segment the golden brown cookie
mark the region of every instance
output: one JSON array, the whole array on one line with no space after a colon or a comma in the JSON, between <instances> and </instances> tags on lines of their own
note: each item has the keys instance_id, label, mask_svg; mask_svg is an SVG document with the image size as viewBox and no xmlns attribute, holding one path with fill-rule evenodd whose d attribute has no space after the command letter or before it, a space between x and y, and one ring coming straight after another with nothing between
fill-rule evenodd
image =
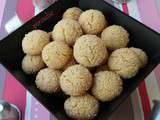
<instances>
[{"instance_id":1,"label":"golden brown cookie","mask_svg":"<svg viewBox=\"0 0 160 120\"><path fill-rule=\"evenodd\" d=\"M22 41L22 46L24 53L31 55L37 55L41 54L43 47L50 42L50 37L48 33L44 31L40 30L34 30L32 31L25 35L25 36Z\"/></svg>"},{"instance_id":2,"label":"golden brown cookie","mask_svg":"<svg viewBox=\"0 0 160 120\"><path fill-rule=\"evenodd\" d=\"M87 94L83 96L73 97L72 96L66 100L64 104L64 108L66 112L66 114L70 117L74 119L89 120L94 118L98 113L99 109L99 102L92 96L88 94Z\"/></svg>"},{"instance_id":3,"label":"golden brown cookie","mask_svg":"<svg viewBox=\"0 0 160 120\"><path fill-rule=\"evenodd\" d=\"M92 76L88 69L80 65L74 65L72 66L67 68L62 74L60 78L60 84L62 91L66 93L67 95L76 96L82 95L86 93L86 91L87 91L91 88L92 82Z\"/></svg>"}]
</instances>

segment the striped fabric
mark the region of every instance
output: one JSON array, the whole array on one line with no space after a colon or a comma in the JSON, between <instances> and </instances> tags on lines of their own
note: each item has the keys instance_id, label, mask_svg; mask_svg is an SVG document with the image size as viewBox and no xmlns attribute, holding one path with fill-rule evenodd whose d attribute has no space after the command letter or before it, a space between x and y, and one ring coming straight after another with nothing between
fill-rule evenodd
<instances>
[{"instance_id":1,"label":"striped fabric","mask_svg":"<svg viewBox=\"0 0 160 120\"><path fill-rule=\"evenodd\" d=\"M153 105L154 105L152 101L156 99L156 100L160 100L160 64L139 86L132 94L118 109L111 117L110 120L149 120L149 115L152 109ZM24 88L15 80L11 74L7 72L1 65L0 67L0 98L4 99L8 101L17 105L20 109L22 113L22 120L55 120L54 116L48 112L46 108L45 108ZM19 19L23 23L27 21L40 11L53 0L1 0L0 9L0 40L8 34L8 30L5 27L8 22L13 18ZM110 3L119 9L123 11L139 21L145 24L160 33L160 0L131 0L126 4L121 5L121 4L114 3L110 0L104 0ZM39 6L35 6L36 3ZM11 27L15 28L16 26Z\"/></svg>"},{"instance_id":2,"label":"striped fabric","mask_svg":"<svg viewBox=\"0 0 160 120\"><path fill-rule=\"evenodd\" d=\"M140 119L148 120L149 118L150 113L153 106L153 100L160 100L160 83L159 85L160 80L157 78L160 78L160 64L146 79L146 80L141 83L135 92L131 95L132 101L133 110L135 115L134 114L134 119L139 120L137 119L142 120ZM156 1L150 0L146 1L140 0L132 0L127 3L128 4L123 4L122 7L122 11L123 11L141 22L147 25L158 32L160 32L160 21L159 23L160 16L158 6L160 6L160 4L155 4L158 2ZM137 100L139 103L139 108L137 105ZM148 10L148 5L151 8L149 9ZM140 112L135 112L138 111ZM150 17L151 16L153 17ZM138 114L140 115L137 115Z\"/></svg>"},{"instance_id":3,"label":"striped fabric","mask_svg":"<svg viewBox=\"0 0 160 120\"><path fill-rule=\"evenodd\" d=\"M0 9L1 7L0 14L0 28L1 26L1 25L3 14L5 6L6 0L1 0L1 4Z\"/></svg>"}]
</instances>

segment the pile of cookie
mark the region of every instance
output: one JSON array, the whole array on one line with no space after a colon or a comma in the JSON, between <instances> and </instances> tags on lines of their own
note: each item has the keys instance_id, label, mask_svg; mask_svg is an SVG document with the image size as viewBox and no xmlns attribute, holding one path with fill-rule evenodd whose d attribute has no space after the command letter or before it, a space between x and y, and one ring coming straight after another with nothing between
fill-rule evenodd
<instances>
[{"instance_id":1,"label":"pile of cookie","mask_svg":"<svg viewBox=\"0 0 160 120\"><path fill-rule=\"evenodd\" d=\"M22 67L23 71L27 74L37 74L35 80L37 87L43 92L51 94L55 94L59 93L63 91L65 94L71 96L65 100L64 107L67 115L72 118L77 119L91 119L95 117L98 113L99 109L99 101L103 102L107 102L111 101L121 94L123 90L123 81L131 78L135 76L141 68L145 67L148 61L148 58L145 52L141 49L132 47L128 48L127 46L129 42L129 33L122 27L118 25L113 25L109 26L108 22L102 12L97 10L92 9L84 11L76 7L67 9L64 13L63 18L54 26L53 31L48 33L44 31L40 30L34 30L25 35L22 41L22 47L25 54L26 54L22 61Z\"/></svg>"}]
</instances>

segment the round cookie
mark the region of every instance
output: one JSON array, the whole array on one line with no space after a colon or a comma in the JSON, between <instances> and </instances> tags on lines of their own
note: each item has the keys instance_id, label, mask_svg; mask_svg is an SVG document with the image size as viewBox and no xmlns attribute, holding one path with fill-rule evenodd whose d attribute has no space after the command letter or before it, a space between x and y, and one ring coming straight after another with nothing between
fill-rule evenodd
<instances>
[{"instance_id":1,"label":"round cookie","mask_svg":"<svg viewBox=\"0 0 160 120\"><path fill-rule=\"evenodd\" d=\"M89 34L96 34L96 35L102 32L103 30L108 24L105 18L105 17L101 11L91 9L89 10L88 10L82 13L79 18L79 23L80 23L82 28L84 32L84 33Z\"/></svg>"},{"instance_id":2,"label":"round cookie","mask_svg":"<svg viewBox=\"0 0 160 120\"><path fill-rule=\"evenodd\" d=\"M108 53L101 39L95 35L84 35L82 36L76 40L76 42L74 46L74 57L78 63L79 63L85 66L86 67L95 67L103 63L105 59L106 61L108 57Z\"/></svg>"},{"instance_id":3,"label":"round cookie","mask_svg":"<svg viewBox=\"0 0 160 120\"><path fill-rule=\"evenodd\" d=\"M32 55L28 55L24 56L24 57L22 61L22 68L25 73L29 74L33 74L37 72L44 67L45 67L45 65L43 61L41 56L40 55L30 56Z\"/></svg>"},{"instance_id":4,"label":"round cookie","mask_svg":"<svg viewBox=\"0 0 160 120\"><path fill-rule=\"evenodd\" d=\"M57 23L54 28L52 32L52 36L55 41L62 41L66 43L70 46L74 45L75 42L77 38L81 36L83 34L80 24L76 21L72 19L63 19Z\"/></svg>"},{"instance_id":5,"label":"round cookie","mask_svg":"<svg viewBox=\"0 0 160 120\"><path fill-rule=\"evenodd\" d=\"M97 73L96 73L94 77L94 82L93 86L91 90L92 93L95 97L96 98L101 101L104 102L113 100L115 98L120 95L123 89L123 82L119 75L113 72L109 71L101 71Z\"/></svg>"},{"instance_id":6,"label":"round cookie","mask_svg":"<svg viewBox=\"0 0 160 120\"><path fill-rule=\"evenodd\" d=\"M90 120L92 119L98 114L99 108L99 102L92 96L88 94L87 94L83 96L72 97L72 96L66 100L64 104L64 108L66 112L66 114L70 117L74 119Z\"/></svg>"},{"instance_id":7,"label":"round cookie","mask_svg":"<svg viewBox=\"0 0 160 120\"><path fill-rule=\"evenodd\" d=\"M109 58L108 61L108 65L109 69L115 72L121 76L122 78L127 79L128 79L135 76L139 70L140 66L140 61L138 57L135 52L134 53L131 49L127 48L120 48L122 49L118 49L113 52L112 53Z\"/></svg>"},{"instance_id":8,"label":"round cookie","mask_svg":"<svg viewBox=\"0 0 160 120\"><path fill-rule=\"evenodd\" d=\"M72 49L66 44L62 42L58 41L54 41L50 43L43 48L42 55L43 60L46 64L49 67L55 69L60 69L64 67L65 65L70 59L72 55Z\"/></svg>"},{"instance_id":9,"label":"round cookie","mask_svg":"<svg viewBox=\"0 0 160 120\"><path fill-rule=\"evenodd\" d=\"M78 20L80 15L81 15L82 11L80 8L76 7L73 7L68 9L64 12L63 17L63 19L70 18L71 19Z\"/></svg>"},{"instance_id":10,"label":"round cookie","mask_svg":"<svg viewBox=\"0 0 160 120\"><path fill-rule=\"evenodd\" d=\"M145 67L148 62L148 56L147 55L142 49L131 47L130 49L134 51L138 56L139 59L141 63L140 67L141 65L141 68Z\"/></svg>"},{"instance_id":11,"label":"round cookie","mask_svg":"<svg viewBox=\"0 0 160 120\"><path fill-rule=\"evenodd\" d=\"M67 68L62 74L60 78L60 85L63 92L64 90L65 94L73 96L77 96L85 94L87 90L89 90L92 84L92 76L88 69L80 65L74 65L72 66Z\"/></svg>"},{"instance_id":12,"label":"round cookie","mask_svg":"<svg viewBox=\"0 0 160 120\"><path fill-rule=\"evenodd\" d=\"M110 26L103 30L103 32L101 34L101 38L104 42L106 46L109 50L115 50L121 48L126 47L129 41L129 35L127 31L122 27L117 25L113 25L111 26Z\"/></svg>"},{"instance_id":13,"label":"round cookie","mask_svg":"<svg viewBox=\"0 0 160 120\"><path fill-rule=\"evenodd\" d=\"M37 86L37 88L39 88L42 92L51 93L55 93L59 91L60 91L60 85L59 81L61 73L60 71L48 68L43 68L45 69L40 70L37 75L36 77L36 81L35 82Z\"/></svg>"},{"instance_id":14,"label":"round cookie","mask_svg":"<svg viewBox=\"0 0 160 120\"><path fill-rule=\"evenodd\" d=\"M50 42L50 37L48 33L44 31L40 30L34 30L32 31L25 35L25 36L22 41L22 46L24 53L31 55L37 55L41 54L43 47Z\"/></svg>"}]
</instances>

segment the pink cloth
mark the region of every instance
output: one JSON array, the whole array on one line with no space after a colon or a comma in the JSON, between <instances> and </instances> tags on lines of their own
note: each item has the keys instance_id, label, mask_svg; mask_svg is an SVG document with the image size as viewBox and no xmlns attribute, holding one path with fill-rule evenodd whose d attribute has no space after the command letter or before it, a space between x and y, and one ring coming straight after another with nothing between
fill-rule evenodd
<instances>
[{"instance_id":1,"label":"pink cloth","mask_svg":"<svg viewBox=\"0 0 160 120\"><path fill-rule=\"evenodd\" d=\"M20 110L22 114L22 120L24 120L25 113L26 101L26 90L13 76L9 73L7 73L5 82L4 93L3 97L4 99L5 100L11 103L16 105Z\"/></svg>"},{"instance_id":2,"label":"pink cloth","mask_svg":"<svg viewBox=\"0 0 160 120\"><path fill-rule=\"evenodd\" d=\"M154 0L146 0L142 2L142 0L137 0L137 4L142 21L143 19L143 23L144 23L149 26L153 29L160 32L160 17L156 8L156 1Z\"/></svg>"},{"instance_id":3,"label":"pink cloth","mask_svg":"<svg viewBox=\"0 0 160 120\"><path fill-rule=\"evenodd\" d=\"M35 13L34 8L32 1L33 0L18 0L17 3L17 8L16 12L21 20L22 22L26 22L31 19L34 15L34 11Z\"/></svg>"},{"instance_id":4,"label":"pink cloth","mask_svg":"<svg viewBox=\"0 0 160 120\"><path fill-rule=\"evenodd\" d=\"M6 0L1 0L0 5L0 26L1 28L1 24L4 11Z\"/></svg>"}]
</instances>

